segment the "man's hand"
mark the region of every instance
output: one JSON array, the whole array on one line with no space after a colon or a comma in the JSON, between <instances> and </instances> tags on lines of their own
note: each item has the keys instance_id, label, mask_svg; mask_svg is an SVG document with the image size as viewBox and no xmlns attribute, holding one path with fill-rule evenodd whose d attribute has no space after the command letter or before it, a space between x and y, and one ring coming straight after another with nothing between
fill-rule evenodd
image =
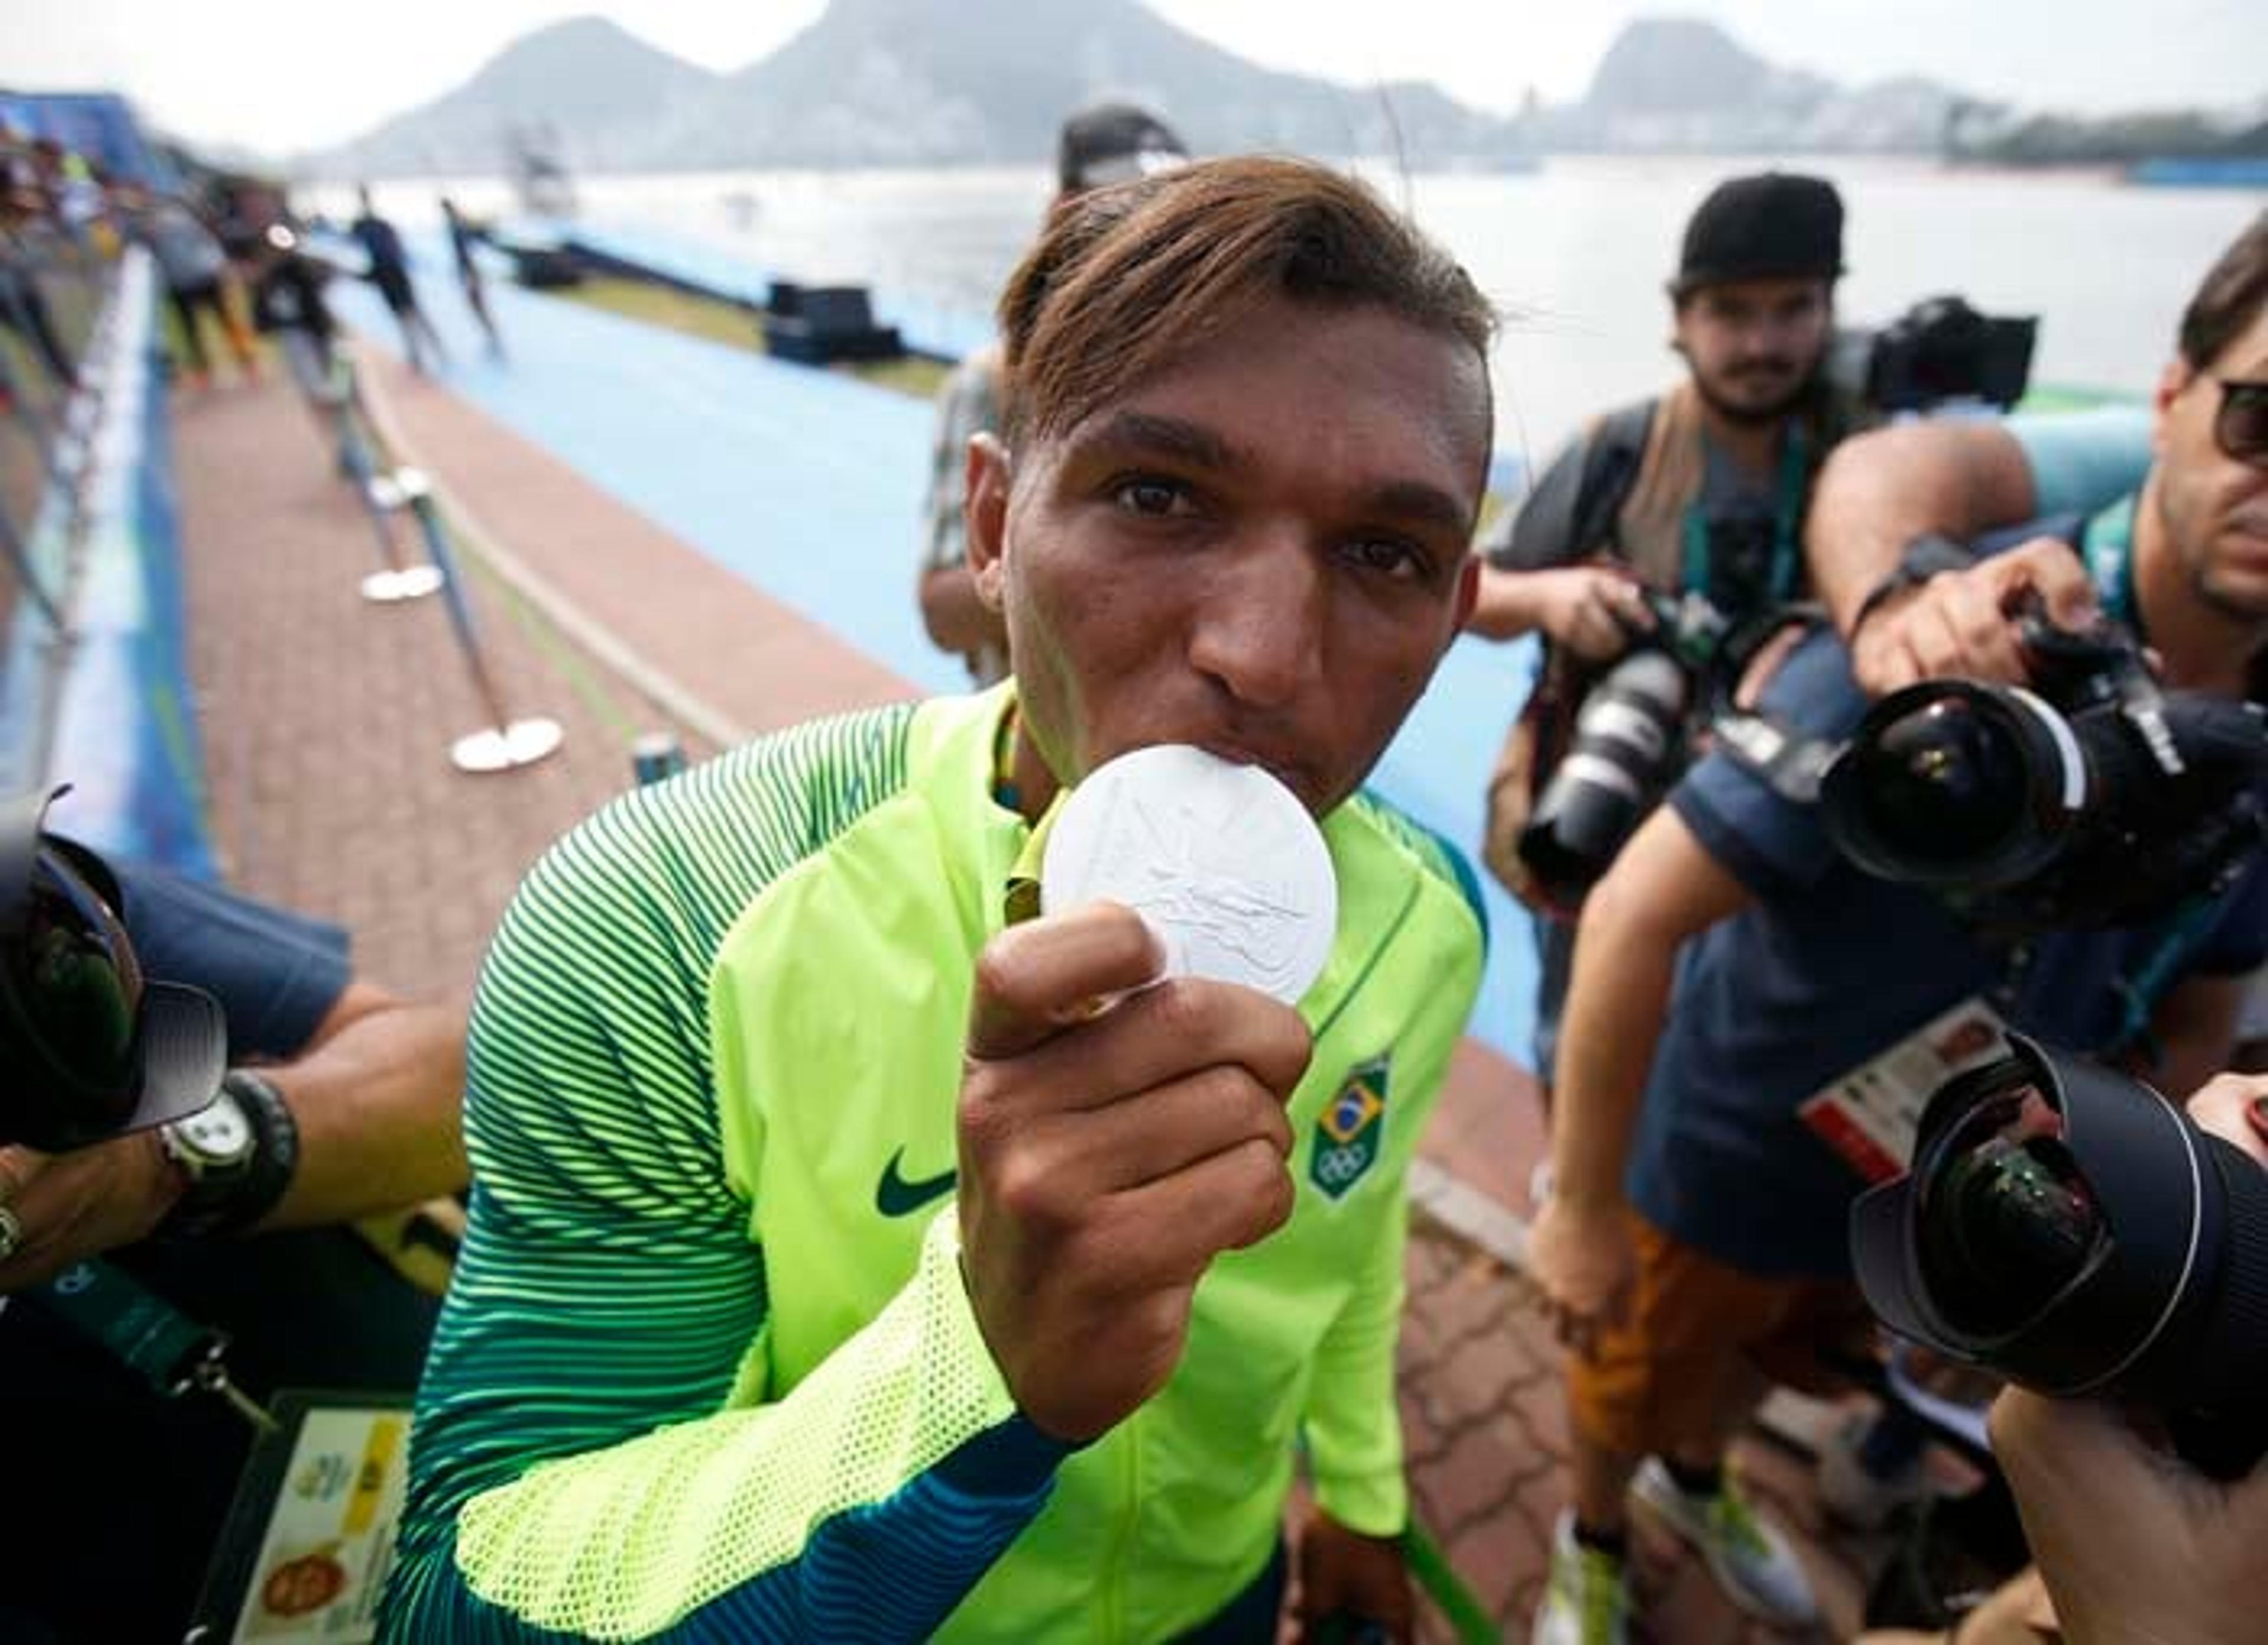
<instances>
[{"instance_id":1,"label":"man's hand","mask_svg":"<svg viewBox=\"0 0 2268 1645\"><path fill-rule=\"evenodd\" d=\"M1535 571L1486 569L1468 628L1487 638L1505 640L1541 629L1557 645L1587 662L1609 661L1628 650L1634 635L1650 631L1656 624L1638 584L1626 573L1612 568L1587 565Z\"/></svg>"},{"instance_id":2,"label":"man's hand","mask_svg":"<svg viewBox=\"0 0 2268 1645\"><path fill-rule=\"evenodd\" d=\"M2030 1544L2053 1597L2065 1637L2075 1645L2109 1645L2112 1641L2182 1641L2182 1645L2238 1645L2261 1638L2260 1553L2268 1544L2268 1463L2232 1485L2220 1486L2140 1437L2115 1407L2090 1399L2054 1400L2012 1388L1994 1404L1991 1425L1994 1453L2009 1477Z\"/></svg>"},{"instance_id":3,"label":"man's hand","mask_svg":"<svg viewBox=\"0 0 2268 1645\"><path fill-rule=\"evenodd\" d=\"M1318 1509L1308 1509L1299 1536L1298 1639L1314 1640L1317 1626L1328 1618L1359 1619L1383 1628L1387 1637L1400 1642L1410 1640L1414 1631L1414 1604L1408 1569L1399 1539L1369 1537L1345 1528Z\"/></svg>"},{"instance_id":4,"label":"man's hand","mask_svg":"<svg viewBox=\"0 0 2268 1645\"><path fill-rule=\"evenodd\" d=\"M1867 614L1849 640L1855 678L1869 696L1879 696L1927 679L1960 678L1998 683L2022 683L2029 672L2021 642L2021 620L2029 595L2037 595L2048 621L2061 628L2085 628L2097 616L2096 591L2087 569L2066 543L2053 538L2039 538L1962 570L1940 572L1910 591L1894 596Z\"/></svg>"},{"instance_id":5,"label":"man's hand","mask_svg":"<svg viewBox=\"0 0 2268 1645\"><path fill-rule=\"evenodd\" d=\"M21 1237L11 1255L0 1263L0 1293L12 1291L49 1277L77 1261L135 1242L147 1236L179 1197L182 1186L163 1153L154 1131L142 1131L53 1157L17 1146L0 1148L0 1201L21 1229Z\"/></svg>"},{"instance_id":6,"label":"man's hand","mask_svg":"<svg viewBox=\"0 0 2268 1645\"><path fill-rule=\"evenodd\" d=\"M2184 1105L2190 1117L2199 1126L2250 1155L2264 1168L2268 1168L2268 1074L2222 1073L2189 1097Z\"/></svg>"},{"instance_id":7,"label":"man's hand","mask_svg":"<svg viewBox=\"0 0 2268 1645\"><path fill-rule=\"evenodd\" d=\"M1559 1341L1581 1355L1590 1355L1601 1327L1618 1321L1627 1306L1637 1268L1627 1215L1620 1208L1594 1212L1574 1209L1564 1197L1555 1195L1546 1202L1532 1228L1528 1243L1528 1271L1538 1288Z\"/></svg>"},{"instance_id":8,"label":"man's hand","mask_svg":"<svg viewBox=\"0 0 2268 1645\"><path fill-rule=\"evenodd\" d=\"M1289 1218L1295 1193L1285 1163L1294 1141L1283 1106L1304 1072L1313 1048L1307 1026L1293 1010L1247 988L1185 978L1161 980L1159 944L1135 913L1099 903L1003 930L978 957L959 1112L960 1215L971 1304L985 1340L1021 1411L1047 1434L1082 1443L1112 1428L1165 1384L1182 1353L1194 1287L1219 1252L1256 1244Z\"/></svg>"}]
</instances>

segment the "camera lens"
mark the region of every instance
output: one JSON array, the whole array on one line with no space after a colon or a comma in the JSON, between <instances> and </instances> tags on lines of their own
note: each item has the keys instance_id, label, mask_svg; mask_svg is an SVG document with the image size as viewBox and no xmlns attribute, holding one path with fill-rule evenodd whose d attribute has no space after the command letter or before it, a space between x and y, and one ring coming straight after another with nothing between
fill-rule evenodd
<instances>
[{"instance_id":1,"label":"camera lens","mask_svg":"<svg viewBox=\"0 0 2268 1645\"><path fill-rule=\"evenodd\" d=\"M1923 870L1957 868L1985 857L2021 826L2027 806L2026 764L2016 735L1980 701L1961 695L1936 699L1889 723L1855 753L1854 798L1881 849Z\"/></svg>"},{"instance_id":2,"label":"camera lens","mask_svg":"<svg viewBox=\"0 0 2268 1645\"><path fill-rule=\"evenodd\" d=\"M2061 1114L2029 1085L1980 1105L1937 1149L1919 1207L1918 1239L1922 1269L1948 1320L1962 1330L1989 1334L2012 1330L2032 1319L2081 1275L2103 1237L2103 1223L2095 1199L2064 1140Z\"/></svg>"},{"instance_id":3,"label":"camera lens","mask_svg":"<svg viewBox=\"0 0 2268 1645\"><path fill-rule=\"evenodd\" d=\"M52 1056L83 1084L98 1089L130 1089L142 980L130 944L113 912L77 877L43 851L35 859L22 931L7 955L13 991Z\"/></svg>"}]
</instances>

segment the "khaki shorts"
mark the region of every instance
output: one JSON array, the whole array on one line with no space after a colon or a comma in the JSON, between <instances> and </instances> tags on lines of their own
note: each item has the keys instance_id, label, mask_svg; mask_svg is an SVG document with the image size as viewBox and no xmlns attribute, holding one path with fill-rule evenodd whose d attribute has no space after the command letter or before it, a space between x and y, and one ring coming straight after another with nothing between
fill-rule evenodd
<instances>
[{"instance_id":1,"label":"khaki shorts","mask_svg":"<svg viewBox=\"0 0 2268 1645\"><path fill-rule=\"evenodd\" d=\"M1866 1354L1874 1342L1874 1322L1851 1281L1760 1277L1733 1268L1671 1238L1633 1212L1630 1217L1638 1271L1628 1311L1620 1321L1602 1330L1593 1353L1569 1360L1569 1409L1577 1432L1594 1445L1624 1455L1711 1455L1720 1443L1727 1404L1761 1376L1806 1392L1832 1393L1850 1387L1822 1354Z\"/></svg>"}]
</instances>

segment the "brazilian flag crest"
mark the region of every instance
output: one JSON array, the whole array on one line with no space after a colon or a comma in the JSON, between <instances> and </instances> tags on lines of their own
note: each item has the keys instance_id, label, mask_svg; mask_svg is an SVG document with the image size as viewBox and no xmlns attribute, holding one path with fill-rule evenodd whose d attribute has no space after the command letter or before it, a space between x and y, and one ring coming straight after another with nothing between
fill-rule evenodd
<instances>
[{"instance_id":1,"label":"brazilian flag crest","mask_svg":"<svg viewBox=\"0 0 2268 1645\"><path fill-rule=\"evenodd\" d=\"M1378 1157L1383 1139L1384 1116L1388 1090L1388 1058L1382 1056L1356 1067L1318 1119L1311 1150L1310 1178L1316 1187L1329 1199L1338 1201L1368 1172Z\"/></svg>"}]
</instances>

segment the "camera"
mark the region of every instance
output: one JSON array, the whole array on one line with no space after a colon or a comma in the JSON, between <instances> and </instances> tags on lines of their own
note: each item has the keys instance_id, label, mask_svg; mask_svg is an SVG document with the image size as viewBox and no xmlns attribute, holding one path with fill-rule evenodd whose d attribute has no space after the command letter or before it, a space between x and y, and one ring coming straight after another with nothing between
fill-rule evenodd
<instances>
[{"instance_id":1,"label":"camera","mask_svg":"<svg viewBox=\"0 0 2268 1645\"><path fill-rule=\"evenodd\" d=\"M0 1084L0 1143L23 1143L45 1151L61 1151L174 1120L207 1105L220 1083L226 1060L226 1027L219 1003L201 989L144 978L122 920L123 900L116 877L95 852L43 831L44 813L61 789L0 803L0 1054L8 1076Z\"/></svg>"},{"instance_id":2,"label":"camera","mask_svg":"<svg viewBox=\"0 0 2268 1645\"><path fill-rule=\"evenodd\" d=\"M2199 1129L2178 1107L2146 1085L2009 1034L2010 1055L1948 1080L1924 1107L1910 1174L1863 1193L1852 1208L1853 1268L1868 1304L1893 1331L2049 1396L2123 1396L2156 1414L2179 1453L2220 1480L2243 1476L2268 1446L2268 1174L2242 1151Z\"/></svg>"},{"instance_id":3,"label":"camera","mask_svg":"<svg viewBox=\"0 0 2268 1645\"><path fill-rule=\"evenodd\" d=\"M1566 753L1556 766L1520 836L1518 849L1545 895L1561 907L1573 907L1604 872L1622 846L1682 769L1692 713L1727 647L1733 627L1705 597L1690 593L1676 600L1648 589L1642 591L1656 621L1653 629L1637 635L1637 648L1607 670L1577 709Z\"/></svg>"},{"instance_id":4,"label":"camera","mask_svg":"<svg viewBox=\"0 0 2268 1645\"><path fill-rule=\"evenodd\" d=\"M1848 398L1883 414L1925 410L1949 403L1972 402L2011 408L2025 393L2036 334L2036 318L1987 316L1955 295L1926 298L1881 328L1838 331L1831 345L1826 369L1830 382Z\"/></svg>"},{"instance_id":5,"label":"camera","mask_svg":"<svg viewBox=\"0 0 2268 1645\"><path fill-rule=\"evenodd\" d=\"M1935 890L1979 925L2011 934L2117 925L2166 914L2185 898L2224 888L2267 836L2261 789L2268 781L2268 723L2258 707L2199 694L2162 692L2131 637L2108 624L2083 633L2052 628L2034 613L2023 626L2035 690L1954 680L1924 681L1881 700L1830 765L1822 785L1822 819L1842 851L1860 868L1882 878Z\"/></svg>"}]
</instances>

